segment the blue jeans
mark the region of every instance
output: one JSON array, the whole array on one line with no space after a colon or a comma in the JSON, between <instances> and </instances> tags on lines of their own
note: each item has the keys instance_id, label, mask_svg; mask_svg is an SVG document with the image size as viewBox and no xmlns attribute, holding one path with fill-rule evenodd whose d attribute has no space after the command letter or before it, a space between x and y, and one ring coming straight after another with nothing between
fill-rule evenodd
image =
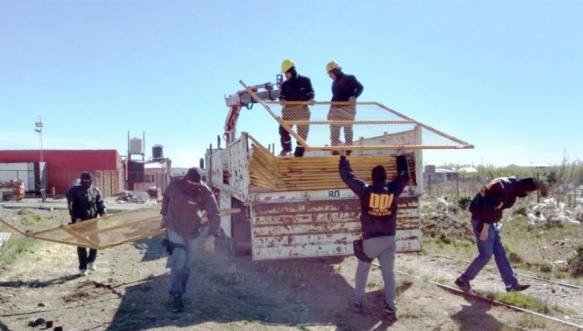
<instances>
[{"instance_id":1,"label":"blue jeans","mask_svg":"<svg viewBox=\"0 0 583 331\"><path fill-rule=\"evenodd\" d=\"M499 232L495 225L490 225L488 235L488 239L482 242L479 238L480 231L478 231L479 222L475 219L472 218L472 224L474 232L476 235L477 245L479 253L460 278L464 281L468 282L474 279L479 273L488 263L493 255L502 279L506 286L510 286L518 283L517 279L511 266L507 258L505 249L501 242Z\"/></svg>"},{"instance_id":2,"label":"blue jeans","mask_svg":"<svg viewBox=\"0 0 583 331\"><path fill-rule=\"evenodd\" d=\"M169 241L175 245L172 255L169 256L170 262L170 287L169 294L173 296L176 295L183 295L189 278L192 262L195 255L195 249L194 240L190 240L187 242L177 233L169 229L167 233Z\"/></svg>"},{"instance_id":3,"label":"blue jeans","mask_svg":"<svg viewBox=\"0 0 583 331\"><path fill-rule=\"evenodd\" d=\"M385 300L386 304L391 308L396 311L396 284L395 280L394 267L396 247L396 243L395 236L385 236L373 238L363 240L363 249L367 256L372 259L377 258L380 264L382 276L384 284ZM357 300L361 300L365 297L366 286L368 275L372 265L371 263L358 260L355 278L355 294Z\"/></svg>"}]
</instances>

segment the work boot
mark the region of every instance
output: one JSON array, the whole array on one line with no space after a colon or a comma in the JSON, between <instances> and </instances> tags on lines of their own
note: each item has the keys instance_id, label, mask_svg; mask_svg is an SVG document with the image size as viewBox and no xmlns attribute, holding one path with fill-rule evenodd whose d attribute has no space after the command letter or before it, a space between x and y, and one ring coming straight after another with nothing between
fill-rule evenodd
<instances>
[{"instance_id":1,"label":"work boot","mask_svg":"<svg viewBox=\"0 0 583 331\"><path fill-rule=\"evenodd\" d=\"M290 150L285 149L281 149L283 150L279 153L279 156L286 156L291 152L291 148Z\"/></svg>"},{"instance_id":2,"label":"work boot","mask_svg":"<svg viewBox=\"0 0 583 331\"><path fill-rule=\"evenodd\" d=\"M180 295L174 295L172 296L171 297L172 311L175 313L179 313L183 311L183 305L182 296Z\"/></svg>"},{"instance_id":3,"label":"work boot","mask_svg":"<svg viewBox=\"0 0 583 331\"><path fill-rule=\"evenodd\" d=\"M455 280L455 285L457 285L462 291L466 292L470 291L471 287L470 283L466 281L465 281L460 277Z\"/></svg>"},{"instance_id":4,"label":"work boot","mask_svg":"<svg viewBox=\"0 0 583 331\"><path fill-rule=\"evenodd\" d=\"M303 147L299 146L298 145L295 149L294 156L297 157L303 157L305 150Z\"/></svg>"},{"instance_id":5,"label":"work boot","mask_svg":"<svg viewBox=\"0 0 583 331\"><path fill-rule=\"evenodd\" d=\"M397 317L395 309L391 308L385 301L384 311L383 312L383 317L388 320L389 323L395 322L397 319Z\"/></svg>"},{"instance_id":6,"label":"work boot","mask_svg":"<svg viewBox=\"0 0 583 331\"><path fill-rule=\"evenodd\" d=\"M88 270L92 271L96 271L96 266L94 262L90 262L89 264L88 262Z\"/></svg>"},{"instance_id":7,"label":"work boot","mask_svg":"<svg viewBox=\"0 0 583 331\"><path fill-rule=\"evenodd\" d=\"M530 285L528 284L522 284L516 283L516 284L509 286L506 287L506 291L509 292L518 292L523 291L530 287Z\"/></svg>"}]
</instances>

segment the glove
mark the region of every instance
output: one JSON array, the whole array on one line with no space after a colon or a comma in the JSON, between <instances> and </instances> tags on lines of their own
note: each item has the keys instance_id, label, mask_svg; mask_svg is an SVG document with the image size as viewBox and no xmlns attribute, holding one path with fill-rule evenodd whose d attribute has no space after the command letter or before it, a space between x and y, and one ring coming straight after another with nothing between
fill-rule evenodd
<instances>
[{"instance_id":1,"label":"glove","mask_svg":"<svg viewBox=\"0 0 583 331\"><path fill-rule=\"evenodd\" d=\"M352 102L356 103L357 99L357 98L353 96L351 97L350 97L348 101L351 102Z\"/></svg>"},{"instance_id":2,"label":"glove","mask_svg":"<svg viewBox=\"0 0 583 331\"><path fill-rule=\"evenodd\" d=\"M207 237L202 247L202 251L205 256L210 256L214 252L215 246L215 236L213 235L211 235Z\"/></svg>"}]
</instances>

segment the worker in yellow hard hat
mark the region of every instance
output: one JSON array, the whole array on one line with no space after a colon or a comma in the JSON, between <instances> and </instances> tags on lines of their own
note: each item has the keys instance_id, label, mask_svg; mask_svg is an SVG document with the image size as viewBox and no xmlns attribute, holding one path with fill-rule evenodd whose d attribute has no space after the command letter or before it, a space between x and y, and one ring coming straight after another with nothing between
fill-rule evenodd
<instances>
[{"instance_id":1,"label":"worker in yellow hard hat","mask_svg":"<svg viewBox=\"0 0 583 331\"><path fill-rule=\"evenodd\" d=\"M332 102L349 102L356 103L356 99L360 96L363 90L363 85L352 75L347 75L343 73L338 62L332 61L326 65L326 70L329 76L332 80ZM356 105L336 105L332 104L327 117L329 121L341 120L354 121L356 114ZM330 128L330 137L332 146L340 145L340 129L344 128L345 145L353 145L353 131L352 124L339 124L341 125L332 124ZM346 150L347 154L350 155L350 150ZM333 154L339 154L335 150Z\"/></svg>"},{"instance_id":2,"label":"worker in yellow hard hat","mask_svg":"<svg viewBox=\"0 0 583 331\"><path fill-rule=\"evenodd\" d=\"M292 121L296 120L309 121L311 113L307 104L301 105L286 105L286 101L308 101L313 102L315 94L310 79L307 77L299 75L296 70L294 61L286 58L281 65L281 72L285 74L286 80L282 83L279 94L280 103L283 105L282 114L283 121ZM279 156L285 156L292 151L291 135L284 127L280 126L279 130L282 149ZM309 124L297 124L297 134L306 142L309 130ZM303 156L305 149L298 141L294 152L294 156L299 157Z\"/></svg>"}]
</instances>

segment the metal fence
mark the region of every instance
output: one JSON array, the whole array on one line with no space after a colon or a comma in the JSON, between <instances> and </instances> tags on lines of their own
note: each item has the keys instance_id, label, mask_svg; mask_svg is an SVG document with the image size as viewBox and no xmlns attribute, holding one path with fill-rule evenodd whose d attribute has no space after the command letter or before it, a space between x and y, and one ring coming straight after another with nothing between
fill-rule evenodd
<instances>
[{"instance_id":1,"label":"metal fence","mask_svg":"<svg viewBox=\"0 0 583 331\"><path fill-rule=\"evenodd\" d=\"M492 178L491 176L478 174L472 175L460 175L452 173L447 176L431 175L425 174L424 179L424 195L433 198L439 198L437 197L447 198L448 201L456 203L462 198L473 198ZM549 187L549 197L554 198L557 202L561 202L565 203L567 207L576 207L578 198L583 198L583 184L576 182L567 182ZM530 202L534 203L545 199L537 193L527 195L522 201Z\"/></svg>"}]
</instances>

